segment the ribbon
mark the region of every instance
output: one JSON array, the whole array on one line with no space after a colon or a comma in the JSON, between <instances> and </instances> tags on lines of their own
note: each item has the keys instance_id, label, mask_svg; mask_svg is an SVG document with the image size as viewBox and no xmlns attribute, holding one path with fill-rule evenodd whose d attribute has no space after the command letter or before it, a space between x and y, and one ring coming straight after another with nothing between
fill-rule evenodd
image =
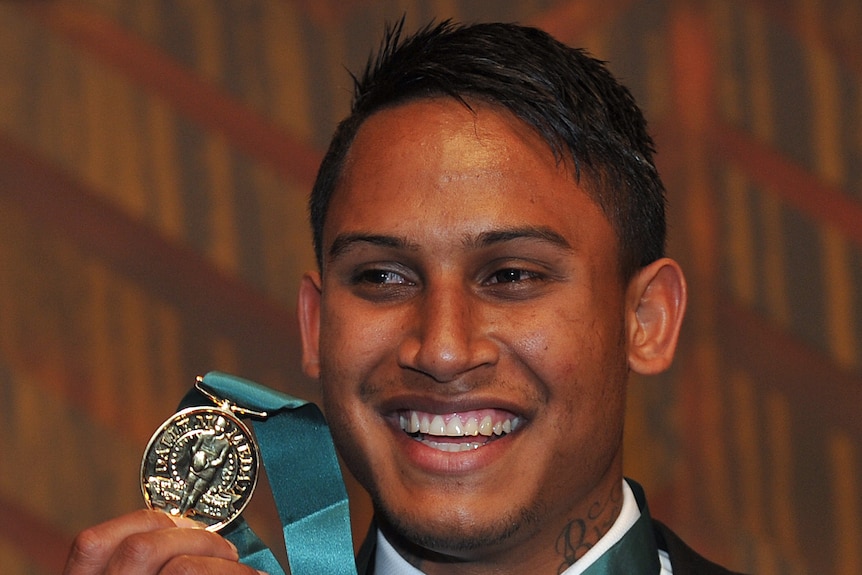
<instances>
[{"instance_id":1,"label":"ribbon","mask_svg":"<svg viewBox=\"0 0 862 575\"><path fill-rule=\"evenodd\" d=\"M291 575L356 575L347 496L328 426L316 405L276 391L251 381L218 372L209 372L200 383L207 391L239 407L268 413L262 421L254 420L253 425L282 526ZM284 571L269 548L264 544L243 519L239 518L226 529L225 537L236 545L242 562L272 575L284 575ZM184 398L181 408L212 403L194 388Z\"/></svg>"}]
</instances>

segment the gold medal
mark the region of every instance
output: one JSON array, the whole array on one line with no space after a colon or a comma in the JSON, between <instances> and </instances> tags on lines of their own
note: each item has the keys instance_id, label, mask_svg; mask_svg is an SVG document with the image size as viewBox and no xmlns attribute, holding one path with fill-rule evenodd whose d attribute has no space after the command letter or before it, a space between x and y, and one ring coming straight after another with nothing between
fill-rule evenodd
<instances>
[{"instance_id":1,"label":"gold medal","mask_svg":"<svg viewBox=\"0 0 862 575\"><path fill-rule=\"evenodd\" d=\"M264 413L250 412L214 396L202 388L198 377L197 389L216 402L217 407L191 407L178 412L162 424L150 439L144 454L141 467L141 487L147 506L177 516L189 517L206 525L207 530L217 531L238 517L248 504L256 485L260 458L258 447L248 427L237 417L234 412L265 417Z\"/></svg>"}]
</instances>

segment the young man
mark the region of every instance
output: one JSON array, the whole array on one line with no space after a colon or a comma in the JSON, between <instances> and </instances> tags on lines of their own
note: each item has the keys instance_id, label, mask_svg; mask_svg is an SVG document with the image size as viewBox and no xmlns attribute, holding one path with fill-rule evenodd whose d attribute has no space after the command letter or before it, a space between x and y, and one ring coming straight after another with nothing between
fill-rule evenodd
<instances>
[{"instance_id":1,"label":"young man","mask_svg":"<svg viewBox=\"0 0 862 575\"><path fill-rule=\"evenodd\" d=\"M361 574L728 573L696 555L663 526L650 520L640 488L622 477L622 438L628 373L659 373L671 363L686 302L685 280L678 264L664 256L664 189L652 162L653 146L642 115L629 93L597 61L533 29L497 23L461 27L444 22L405 38L397 25L357 83L352 113L339 127L321 167L310 202L318 271L305 275L298 298L305 372L322 382L325 409L337 447L347 465L372 496L377 519L358 559ZM177 529L167 516L142 512L93 528L78 539L67 573L100 573L106 565L120 572L245 572L228 545L216 535L193 529Z\"/></svg>"}]
</instances>

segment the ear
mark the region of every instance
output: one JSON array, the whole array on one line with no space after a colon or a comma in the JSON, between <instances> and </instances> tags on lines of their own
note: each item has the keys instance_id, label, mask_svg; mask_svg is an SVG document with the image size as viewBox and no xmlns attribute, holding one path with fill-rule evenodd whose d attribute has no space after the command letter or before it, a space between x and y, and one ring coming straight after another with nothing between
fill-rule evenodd
<instances>
[{"instance_id":1,"label":"ear","mask_svg":"<svg viewBox=\"0 0 862 575\"><path fill-rule=\"evenodd\" d=\"M646 375L660 373L669 367L673 359L685 310L687 298L687 289L684 276L678 263L668 258L662 258L641 269L630 281L627 294L628 309L627 307L628 363L633 371Z\"/></svg>"},{"instance_id":2,"label":"ear","mask_svg":"<svg viewBox=\"0 0 862 575\"><path fill-rule=\"evenodd\" d=\"M319 359L319 342L322 284L319 272L308 272L302 278L299 290L297 312L302 342L302 365L304 373L313 379L318 379L320 374Z\"/></svg>"}]
</instances>

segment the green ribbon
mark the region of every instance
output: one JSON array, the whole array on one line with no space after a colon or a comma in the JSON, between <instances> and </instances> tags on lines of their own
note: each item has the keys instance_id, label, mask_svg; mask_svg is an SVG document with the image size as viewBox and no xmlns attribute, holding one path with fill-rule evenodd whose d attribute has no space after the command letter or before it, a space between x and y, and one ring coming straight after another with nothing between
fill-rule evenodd
<instances>
[{"instance_id":1,"label":"green ribbon","mask_svg":"<svg viewBox=\"0 0 862 575\"><path fill-rule=\"evenodd\" d=\"M628 531L609 549L584 571L582 575L657 575L660 571L661 567L658 555L658 548L644 492L641 486L636 482L626 479L633 492L640 511L640 516Z\"/></svg>"},{"instance_id":2,"label":"green ribbon","mask_svg":"<svg viewBox=\"0 0 862 575\"><path fill-rule=\"evenodd\" d=\"M328 426L316 405L276 391L251 381L218 372L209 372L200 383L207 391L240 407L269 414L263 421L253 421L253 426L282 525L291 575L356 575L347 496ZM236 545L242 562L272 575L283 575L284 571L270 549L264 544L243 519L239 518L227 528L224 536ZM194 388L185 397L180 407L207 405L212 402Z\"/></svg>"}]
</instances>

